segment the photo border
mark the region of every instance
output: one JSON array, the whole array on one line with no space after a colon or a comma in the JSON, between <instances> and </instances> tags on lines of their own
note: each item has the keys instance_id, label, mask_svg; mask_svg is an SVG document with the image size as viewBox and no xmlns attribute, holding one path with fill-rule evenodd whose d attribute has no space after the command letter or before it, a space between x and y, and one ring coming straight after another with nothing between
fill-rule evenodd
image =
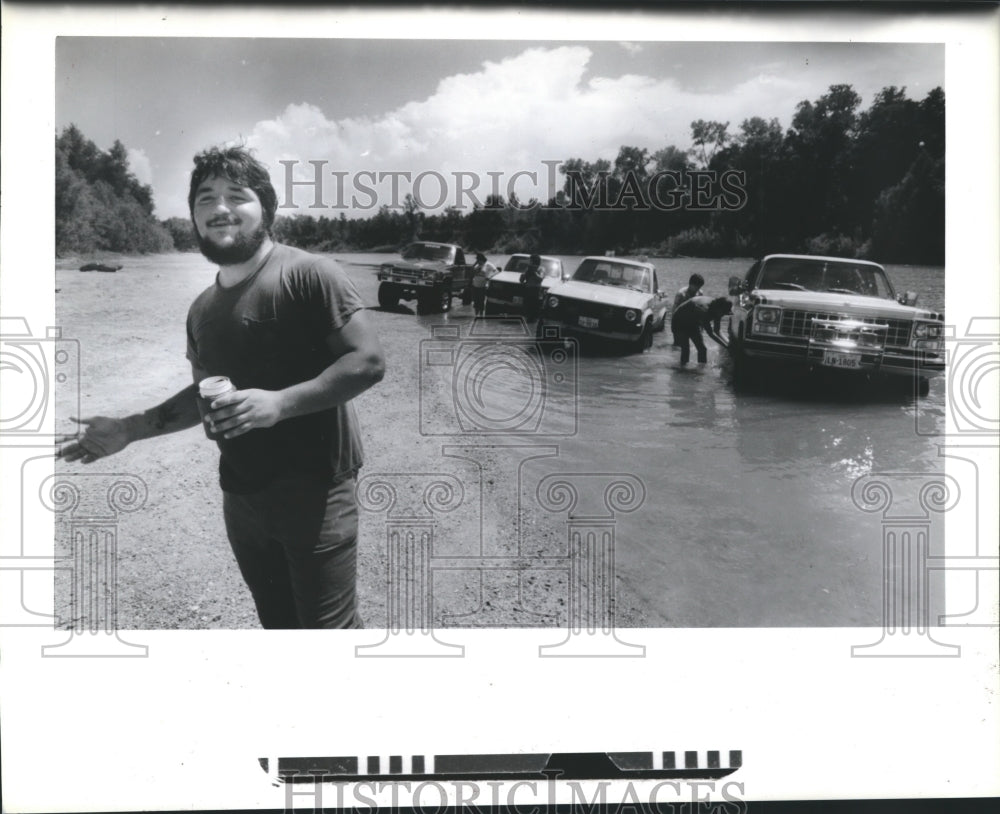
<instances>
[{"instance_id":1,"label":"photo border","mask_svg":"<svg viewBox=\"0 0 1000 814\"><path fill-rule=\"evenodd\" d=\"M552 630L448 631L448 639L465 645L464 659L424 659L397 671L380 659L356 659L356 648L377 641L381 631L344 632L332 645L317 631L122 631L123 642L149 649L142 659L47 659L40 651L59 643L51 628L2 628L5 806L10 810L167 809L282 808L289 798L257 762L262 757L339 754L386 754L742 750L743 799L997 795L998 742L996 608L983 625L940 628L934 634L961 652L954 658L851 659L852 649L878 633L873 629L632 630L627 638L645 646L645 659L617 660L538 659L538 649L552 642ZM780 32L782 40L945 41L948 150L947 268L953 269L947 289L947 322L967 331L985 302L997 303L998 113L996 109L998 65L995 13L942 13L923 19L880 11L710 12L641 12L643 38L634 36L635 15L602 11L563 15L520 8L479 12L314 10L218 9L76 9L70 13L7 4L3 32L3 165L2 274L3 315L22 317L36 331L55 324L51 276L53 245L51 132L54 77L54 36L67 34L202 36L223 25L227 36L290 36L327 25L336 36L406 38L441 16L475 23L452 34L524 39L559 27L544 40L641 39L764 39ZM990 440L949 440L977 459L981 517L946 517L947 540L995 541L996 470ZM29 457L45 457L45 448L3 449L3 495L21 494L20 464ZM967 591L966 574L949 568L947 597ZM968 484L969 475L948 459L945 472ZM324 677L302 690L301 677ZM55 765L62 782L50 783Z\"/></svg>"}]
</instances>

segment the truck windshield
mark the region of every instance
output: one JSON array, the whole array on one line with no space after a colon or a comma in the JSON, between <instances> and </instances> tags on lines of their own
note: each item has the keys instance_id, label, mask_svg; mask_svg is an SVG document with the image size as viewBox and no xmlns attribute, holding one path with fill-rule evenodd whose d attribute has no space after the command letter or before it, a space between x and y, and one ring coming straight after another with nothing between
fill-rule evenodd
<instances>
[{"instance_id":1,"label":"truck windshield","mask_svg":"<svg viewBox=\"0 0 1000 814\"><path fill-rule=\"evenodd\" d=\"M561 262L557 259L551 258L541 258L541 266L543 277L547 277L555 278L561 276L562 268ZM526 270L530 264L530 259L528 255L513 255L505 265L504 270L522 272Z\"/></svg>"},{"instance_id":2,"label":"truck windshield","mask_svg":"<svg viewBox=\"0 0 1000 814\"><path fill-rule=\"evenodd\" d=\"M604 261L584 260L573 274L574 281L629 288L641 291L648 291L650 286L650 274L647 268Z\"/></svg>"},{"instance_id":3,"label":"truck windshield","mask_svg":"<svg viewBox=\"0 0 1000 814\"><path fill-rule=\"evenodd\" d=\"M886 299L894 299L894 292L883 270L879 267L853 263L804 258L773 258L766 262L759 276L756 288L855 294Z\"/></svg>"},{"instance_id":4,"label":"truck windshield","mask_svg":"<svg viewBox=\"0 0 1000 814\"><path fill-rule=\"evenodd\" d=\"M560 261L553 259L544 258L541 263L545 278L546 277L560 277L562 268Z\"/></svg>"},{"instance_id":5,"label":"truck windshield","mask_svg":"<svg viewBox=\"0 0 1000 814\"><path fill-rule=\"evenodd\" d=\"M454 247L424 244L412 244L403 251L402 255L403 259L409 260L450 261L454 253Z\"/></svg>"}]
</instances>

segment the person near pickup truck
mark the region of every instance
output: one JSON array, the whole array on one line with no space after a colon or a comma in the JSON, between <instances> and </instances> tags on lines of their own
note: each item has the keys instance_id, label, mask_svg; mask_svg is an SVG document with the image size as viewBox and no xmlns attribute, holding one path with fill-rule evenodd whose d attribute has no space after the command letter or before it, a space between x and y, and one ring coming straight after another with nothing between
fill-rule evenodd
<instances>
[{"instance_id":1,"label":"person near pickup truck","mask_svg":"<svg viewBox=\"0 0 1000 814\"><path fill-rule=\"evenodd\" d=\"M698 361L701 365L707 362L707 349L701 334L702 327L710 337L723 347L727 347L727 343L720 335L721 320L723 316L732 313L732 303L728 298L722 297L713 299L706 296L695 296L683 302L672 316L672 324L675 334L681 342L681 366L686 365L690 358L690 343L694 342L698 355Z\"/></svg>"},{"instance_id":2,"label":"person near pickup truck","mask_svg":"<svg viewBox=\"0 0 1000 814\"><path fill-rule=\"evenodd\" d=\"M674 299L672 313L675 313L680 306L686 301L694 297L703 295L702 287L704 284L704 279L698 272L691 275L687 285L679 289ZM673 335L673 347L681 347L680 340L671 320L671 331Z\"/></svg>"},{"instance_id":3,"label":"person near pickup truck","mask_svg":"<svg viewBox=\"0 0 1000 814\"><path fill-rule=\"evenodd\" d=\"M479 317L484 315L487 284L488 280L497 273L497 269L487 258L483 253L477 252L475 256L476 261L473 267L470 282L472 301L475 316Z\"/></svg>"},{"instance_id":4,"label":"person near pickup truck","mask_svg":"<svg viewBox=\"0 0 1000 814\"><path fill-rule=\"evenodd\" d=\"M541 258L537 253L529 256L529 264L520 277L520 283L526 286L524 301L524 314L529 321L537 318L541 304L543 272L541 268Z\"/></svg>"}]
</instances>

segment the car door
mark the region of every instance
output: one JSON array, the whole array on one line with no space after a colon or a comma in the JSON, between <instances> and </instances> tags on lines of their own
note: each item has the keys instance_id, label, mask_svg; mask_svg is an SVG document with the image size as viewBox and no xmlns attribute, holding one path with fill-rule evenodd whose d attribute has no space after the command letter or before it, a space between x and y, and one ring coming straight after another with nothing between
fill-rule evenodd
<instances>
[{"instance_id":1,"label":"car door","mask_svg":"<svg viewBox=\"0 0 1000 814\"><path fill-rule=\"evenodd\" d=\"M469 270L466 264L464 253L459 247L455 249L454 263L451 268L453 283L453 289L456 291L465 287L470 280Z\"/></svg>"},{"instance_id":2,"label":"car door","mask_svg":"<svg viewBox=\"0 0 1000 814\"><path fill-rule=\"evenodd\" d=\"M665 317L667 305L665 300L666 294L660 290L657 273L655 266L652 270L651 280L652 292L651 300L654 319L654 324L661 328Z\"/></svg>"}]
</instances>

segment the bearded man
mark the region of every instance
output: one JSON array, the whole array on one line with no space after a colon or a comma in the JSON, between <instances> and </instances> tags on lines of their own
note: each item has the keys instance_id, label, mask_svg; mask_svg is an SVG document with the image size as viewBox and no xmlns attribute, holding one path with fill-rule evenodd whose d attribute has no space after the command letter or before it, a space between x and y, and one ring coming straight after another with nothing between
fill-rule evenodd
<instances>
[{"instance_id":1,"label":"bearded man","mask_svg":"<svg viewBox=\"0 0 1000 814\"><path fill-rule=\"evenodd\" d=\"M361 628L356 599L357 511L354 480L362 461L362 442L352 399L383 379L384 363L382 348L354 285L334 260L273 242L271 233L278 200L266 168L243 148L212 148L195 157L188 204L202 254L218 266L215 282L196 298L187 317L187 353L195 382L152 410L122 418L94 417L81 419L82 435L60 438L59 457L85 464L119 451L133 442L197 426L203 421L220 449L219 473L227 535L242 574L251 592L263 628ZM228 376L236 390L215 398L199 411L197 382L215 376Z\"/></svg>"}]
</instances>

